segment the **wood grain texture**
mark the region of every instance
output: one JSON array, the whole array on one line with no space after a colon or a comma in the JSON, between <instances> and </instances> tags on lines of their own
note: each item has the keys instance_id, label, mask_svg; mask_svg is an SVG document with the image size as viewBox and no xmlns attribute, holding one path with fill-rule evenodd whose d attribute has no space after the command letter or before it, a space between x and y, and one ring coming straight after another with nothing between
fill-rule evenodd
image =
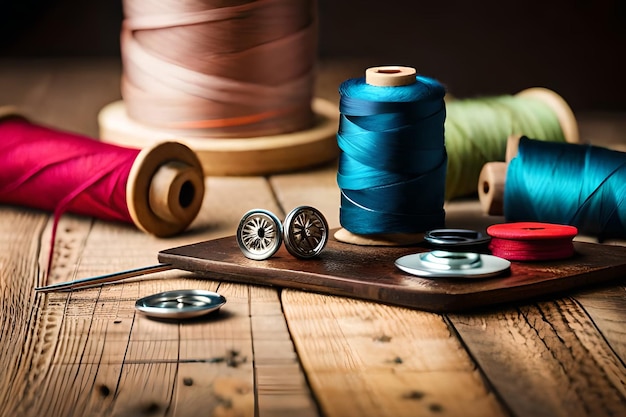
<instances>
[{"instance_id":1,"label":"wood grain texture","mask_svg":"<svg viewBox=\"0 0 626 417\"><path fill-rule=\"evenodd\" d=\"M442 317L431 313L342 298L285 290L282 295L285 311L300 357L326 416L412 416L416 415L467 416L494 416L507 415L471 360Z\"/></svg>"},{"instance_id":2,"label":"wood grain texture","mask_svg":"<svg viewBox=\"0 0 626 417\"><path fill-rule=\"evenodd\" d=\"M574 294L574 298L586 312L613 351L620 359L624 363L626 363L626 328L624 325L626 318L626 285L622 279L617 285L606 286L593 290L587 290Z\"/></svg>"},{"instance_id":3,"label":"wood grain texture","mask_svg":"<svg viewBox=\"0 0 626 417\"><path fill-rule=\"evenodd\" d=\"M46 310L41 299L34 296L33 289L39 273L37 260L38 242L32 238L42 233L46 223L47 217L39 212L20 210L10 207L1 207L0 212L0 243L3 249L0 253L0 295L0 355L3 374L0 384L0 415L18 415L37 398L28 388L28 384L41 378L51 360L49 352L53 343L54 335L47 326L40 326L39 323L54 323L59 318Z\"/></svg>"},{"instance_id":4,"label":"wood grain texture","mask_svg":"<svg viewBox=\"0 0 626 417\"><path fill-rule=\"evenodd\" d=\"M570 299L565 298L521 307L517 309L506 309L469 316L451 315L450 319L488 379L492 382L515 415L552 416L620 415L626 411L626 385L626 369L623 362L615 355L606 341L596 330L593 322L577 304Z\"/></svg>"}]
</instances>

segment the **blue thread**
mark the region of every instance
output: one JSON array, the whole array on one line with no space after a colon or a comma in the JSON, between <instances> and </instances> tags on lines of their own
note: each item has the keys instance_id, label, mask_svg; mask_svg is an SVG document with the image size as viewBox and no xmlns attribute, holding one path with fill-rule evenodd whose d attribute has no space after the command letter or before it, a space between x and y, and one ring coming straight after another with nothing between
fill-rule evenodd
<instances>
[{"instance_id":1,"label":"blue thread","mask_svg":"<svg viewBox=\"0 0 626 417\"><path fill-rule=\"evenodd\" d=\"M445 220L444 204L447 161L444 136L445 108L444 100L445 88L434 79L416 75L416 82L407 86L387 87L372 86L366 83L364 78L349 79L340 85L340 120L337 139L341 151L337 179L341 192L340 223L346 229L354 234L416 233L443 227Z\"/></svg>"},{"instance_id":2,"label":"blue thread","mask_svg":"<svg viewBox=\"0 0 626 417\"><path fill-rule=\"evenodd\" d=\"M538 221L576 226L581 233L604 238L626 238L626 153L611 150L597 146L547 142L530 139L523 137L520 141L518 155L510 161L507 172L504 199L504 214L507 221Z\"/></svg>"}]
</instances>

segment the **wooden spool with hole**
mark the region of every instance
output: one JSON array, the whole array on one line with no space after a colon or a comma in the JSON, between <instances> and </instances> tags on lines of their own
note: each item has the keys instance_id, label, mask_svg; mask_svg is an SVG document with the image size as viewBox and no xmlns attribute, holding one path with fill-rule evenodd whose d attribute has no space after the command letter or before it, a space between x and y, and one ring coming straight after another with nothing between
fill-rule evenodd
<instances>
[{"instance_id":1,"label":"wooden spool with hole","mask_svg":"<svg viewBox=\"0 0 626 417\"><path fill-rule=\"evenodd\" d=\"M146 232L159 237L172 236L185 230L195 218L199 212L202 205L205 190L203 173L200 161L191 149L184 145L176 142L163 142L141 150L130 171L126 189L127 204L132 219L136 226Z\"/></svg>"}]
</instances>

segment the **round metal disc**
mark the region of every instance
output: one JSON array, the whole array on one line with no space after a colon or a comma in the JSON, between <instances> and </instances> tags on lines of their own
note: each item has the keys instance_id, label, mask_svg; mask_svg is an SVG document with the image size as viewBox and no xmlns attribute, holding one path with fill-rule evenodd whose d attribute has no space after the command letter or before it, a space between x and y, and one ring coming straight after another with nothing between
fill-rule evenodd
<instances>
[{"instance_id":1,"label":"round metal disc","mask_svg":"<svg viewBox=\"0 0 626 417\"><path fill-rule=\"evenodd\" d=\"M434 246L444 248L459 248L463 247L487 244L491 238L477 231L466 229L436 229L427 232L424 237L427 242Z\"/></svg>"},{"instance_id":2,"label":"round metal disc","mask_svg":"<svg viewBox=\"0 0 626 417\"><path fill-rule=\"evenodd\" d=\"M484 278L498 275L510 268L510 261L491 255L480 254L468 252L454 252L439 250L435 251L427 252L408 255L398 258L395 262L396 267L410 274L422 277L433 278Z\"/></svg>"},{"instance_id":3,"label":"round metal disc","mask_svg":"<svg viewBox=\"0 0 626 417\"><path fill-rule=\"evenodd\" d=\"M283 234L286 248L293 256L305 259L317 256L324 248L328 240L329 234L327 221L320 211L312 207L306 206L301 206L292 210L287 216L285 220Z\"/></svg>"},{"instance_id":4,"label":"round metal disc","mask_svg":"<svg viewBox=\"0 0 626 417\"><path fill-rule=\"evenodd\" d=\"M223 306L226 302L225 298L217 293L203 290L174 290L151 295L140 299L136 301L135 306L137 310L151 317L169 319L182 319L195 317L207 314L217 310Z\"/></svg>"},{"instance_id":5,"label":"round metal disc","mask_svg":"<svg viewBox=\"0 0 626 417\"><path fill-rule=\"evenodd\" d=\"M247 258L255 260L262 260L267 259L274 255L282 243L282 225L279 219L272 213L266 210L260 209L255 209L246 213L242 218L238 227L237 234L237 241L240 248L243 253Z\"/></svg>"}]
</instances>

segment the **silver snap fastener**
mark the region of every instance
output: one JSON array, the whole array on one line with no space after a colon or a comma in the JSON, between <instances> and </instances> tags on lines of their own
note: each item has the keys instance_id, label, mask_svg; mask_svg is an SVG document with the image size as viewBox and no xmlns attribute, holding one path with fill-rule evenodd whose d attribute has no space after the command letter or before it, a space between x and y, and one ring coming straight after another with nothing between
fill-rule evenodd
<instances>
[{"instance_id":1,"label":"silver snap fastener","mask_svg":"<svg viewBox=\"0 0 626 417\"><path fill-rule=\"evenodd\" d=\"M461 253L439 250L427 252L408 255L398 258L395 262L396 267L410 274L422 277L433 278L483 278L496 276L509 269L511 264L509 261L492 255L479 254L466 252Z\"/></svg>"},{"instance_id":2,"label":"silver snap fastener","mask_svg":"<svg viewBox=\"0 0 626 417\"><path fill-rule=\"evenodd\" d=\"M299 206L292 210L285 219L283 227L283 237L286 247L290 254L296 257L305 259L317 256L324 248L328 240L329 234L327 221L320 211L310 206Z\"/></svg>"},{"instance_id":3,"label":"silver snap fastener","mask_svg":"<svg viewBox=\"0 0 626 417\"><path fill-rule=\"evenodd\" d=\"M465 269L480 268L482 264L481 256L477 253L461 252L452 252L441 250L436 250L419 255L422 265L430 270L460 270Z\"/></svg>"},{"instance_id":4,"label":"silver snap fastener","mask_svg":"<svg viewBox=\"0 0 626 417\"><path fill-rule=\"evenodd\" d=\"M272 213L266 210L260 209L253 209L244 214L239 224L237 232L237 241L240 248L243 253L247 258L255 260L262 260L267 259L274 255L280 247L282 243L283 233L282 225L279 219Z\"/></svg>"}]
</instances>

